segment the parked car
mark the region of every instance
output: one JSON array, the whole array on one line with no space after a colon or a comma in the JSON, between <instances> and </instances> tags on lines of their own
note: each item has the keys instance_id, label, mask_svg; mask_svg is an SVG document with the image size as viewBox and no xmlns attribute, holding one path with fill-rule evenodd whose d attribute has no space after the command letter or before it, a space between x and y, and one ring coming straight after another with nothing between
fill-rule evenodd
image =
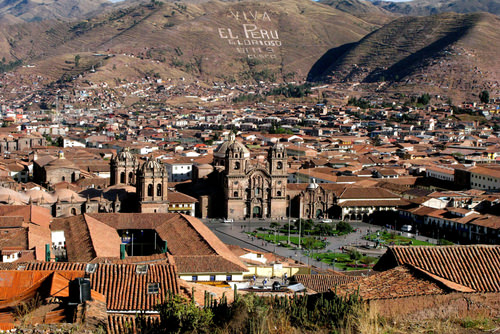
<instances>
[{"instance_id":1,"label":"parked car","mask_svg":"<svg viewBox=\"0 0 500 334\"><path fill-rule=\"evenodd\" d=\"M411 232L412 230L412 226L410 225L403 225L401 229L401 231L406 232Z\"/></svg>"},{"instance_id":2,"label":"parked car","mask_svg":"<svg viewBox=\"0 0 500 334\"><path fill-rule=\"evenodd\" d=\"M235 221L232 219L224 219L223 222L226 223L232 223Z\"/></svg>"},{"instance_id":3,"label":"parked car","mask_svg":"<svg viewBox=\"0 0 500 334\"><path fill-rule=\"evenodd\" d=\"M331 223L334 221L331 219L324 219L323 218L322 223Z\"/></svg>"}]
</instances>

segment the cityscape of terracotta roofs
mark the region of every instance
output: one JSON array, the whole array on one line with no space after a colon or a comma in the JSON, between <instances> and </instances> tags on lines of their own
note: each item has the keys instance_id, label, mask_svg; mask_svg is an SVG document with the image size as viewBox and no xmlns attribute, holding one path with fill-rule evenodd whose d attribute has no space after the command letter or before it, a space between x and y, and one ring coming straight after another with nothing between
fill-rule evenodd
<instances>
[{"instance_id":1,"label":"cityscape of terracotta roofs","mask_svg":"<svg viewBox=\"0 0 500 334\"><path fill-rule=\"evenodd\" d=\"M405 96L371 96L354 100L336 85L312 86L309 98L238 102L232 99L261 93L270 87L266 84L247 86L215 84L211 87L193 82L180 85L150 78L113 88L95 84L58 91L37 90L38 77L13 77L4 73L0 79L1 126L0 131L0 330L45 330L49 332L78 325L91 333L98 328L109 333L139 332L148 326L158 329L162 320L158 305L168 304L172 295L182 296L201 309L216 308L217 303L236 303L239 297L251 294L297 299L297 292L312 296L355 295L381 315L392 319L440 314L442 319L481 314L493 330L498 330L500 284L500 154L499 98L453 105L436 95L427 103L407 103ZM160 102L168 98L185 101L171 105Z\"/></svg>"}]
</instances>

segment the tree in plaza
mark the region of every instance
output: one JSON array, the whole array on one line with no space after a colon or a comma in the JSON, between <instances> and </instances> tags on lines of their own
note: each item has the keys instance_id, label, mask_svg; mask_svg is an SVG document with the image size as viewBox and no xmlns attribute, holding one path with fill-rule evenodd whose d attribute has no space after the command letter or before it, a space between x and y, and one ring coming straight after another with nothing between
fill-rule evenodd
<instances>
[{"instance_id":1,"label":"tree in plaza","mask_svg":"<svg viewBox=\"0 0 500 334\"><path fill-rule=\"evenodd\" d=\"M343 221L341 221L337 224L336 228L340 233L344 233L346 234L352 232L353 230L352 226L348 223Z\"/></svg>"},{"instance_id":2,"label":"tree in plaza","mask_svg":"<svg viewBox=\"0 0 500 334\"><path fill-rule=\"evenodd\" d=\"M298 220L294 223L296 229L301 231L301 235L303 235L305 230L310 230L313 228L314 224L313 220L311 219L306 220L302 219Z\"/></svg>"},{"instance_id":3,"label":"tree in plaza","mask_svg":"<svg viewBox=\"0 0 500 334\"><path fill-rule=\"evenodd\" d=\"M358 261L362 258L362 254L358 251L354 249L348 252L350 259L356 263L357 265L357 261Z\"/></svg>"}]
</instances>

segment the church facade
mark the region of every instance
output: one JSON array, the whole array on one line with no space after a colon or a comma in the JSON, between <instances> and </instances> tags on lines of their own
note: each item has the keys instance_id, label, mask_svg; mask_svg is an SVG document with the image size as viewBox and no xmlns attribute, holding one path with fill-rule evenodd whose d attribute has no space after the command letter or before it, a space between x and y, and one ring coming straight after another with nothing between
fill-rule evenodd
<instances>
[{"instance_id":1,"label":"church facade","mask_svg":"<svg viewBox=\"0 0 500 334\"><path fill-rule=\"evenodd\" d=\"M220 156L224 155L223 161L214 158L214 164L220 174L218 178L222 184L224 200L224 216L230 219L269 218L281 219L287 216L287 155L284 147L279 144L269 148L266 161L256 162L251 161L248 149L232 136L229 141L221 145L214 155ZM225 166L221 168L222 161Z\"/></svg>"}]
</instances>

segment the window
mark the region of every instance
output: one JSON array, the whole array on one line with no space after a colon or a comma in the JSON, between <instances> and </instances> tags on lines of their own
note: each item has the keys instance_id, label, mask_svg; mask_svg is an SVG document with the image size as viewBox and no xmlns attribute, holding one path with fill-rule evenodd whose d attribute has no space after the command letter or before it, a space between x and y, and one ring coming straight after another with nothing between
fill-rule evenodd
<instances>
[{"instance_id":1,"label":"window","mask_svg":"<svg viewBox=\"0 0 500 334\"><path fill-rule=\"evenodd\" d=\"M193 275L192 277L192 281L194 282L198 281L198 276L197 275Z\"/></svg>"},{"instance_id":2,"label":"window","mask_svg":"<svg viewBox=\"0 0 500 334\"><path fill-rule=\"evenodd\" d=\"M282 195L281 191L277 191L277 196L282 196Z\"/></svg>"},{"instance_id":3,"label":"window","mask_svg":"<svg viewBox=\"0 0 500 334\"><path fill-rule=\"evenodd\" d=\"M238 195L239 195L237 191L235 191L234 194L233 198L234 197L238 197Z\"/></svg>"},{"instance_id":4,"label":"window","mask_svg":"<svg viewBox=\"0 0 500 334\"><path fill-rule=\"evenodd\" d=\"M227 282L232 281L232 275L227 275L226 277L226 281L229 281Z\"/></svg>"},{"instance_id":5,"label":"window","mask_svg":"<svg viewBox=\"0 0 500 334\"><path fill-rule=\"evenodd\" d=\"M283 167L283 165L281 161L280 161L278 162L277 163L277 169L282 169Z\"/></svg>"},{"instance_id":6,"label":"window","mask_svg":"<svg viewBox=\"0 0 500 334\"><path fill-rule=\"evenodd\" d=\"M210 275L210 281L215 281L216 280L216 276L214 275Z\"/></svg>"},{"instance_id":7,"label":"window","mask_svg":"<svg viewBox=\"0 0 500 334\"><path fill-rule=\"evenodd\" d=\"M255 190L255 195L259 195L260 193L260 188L256 187Z\"/></svg>"},{"instance_id":8,"label":"window","mask_svg":"<svg viewBox=\"0 0 500 334\"><path fill-rule=\"evenodd\" d=\"M235 162L234 167L235 170L239 170L240 168L240 162Z\"/></svg>"},{"instance_id":9,"label":"window","mask_svg":"<svg viewBox=\"0 0 500 334\"><path fill-rule=\"evenodd\" d=\"M120 183L125 183L125 174L123 171L120 175Z\"/></svg>"},{"instance_id":10,"label":"window","mask_svg":"<svg viewBox=\"0 0 500 334\"><path fill-rule=\"evenodd\" d=\"M159 294L159 283L148 283L147 288L147 293L150 294Z\"/></svg>"},{"instance_id":11,"label":"window","mask_svg":"<svg viewBox=\"0 0 500 334\"><path fill-rule=\"evenodd\" d=\"M145 265L137 265L136 268L136 274L147 274L148 270L148 266L147 264Z\"/></svg>"},{"instance_id":12,"label":"window","mask_svg":"<svg viewBox=\"0 0 500 334\"><path fill-rule=\"evenodd\" d=\"M162 196L162 186L163 185L159 184L157 186L157 196Z\"/></svg>"},{"instance_id":13,"label":"window","mask_svg":"<svg viewBox=\"0 0 500 334\"><path fill-rule=\"evenodd\" d=\"M151 184L148 185L147 196L153 196L153 185Z\"/></svg>"}]
</instances>

